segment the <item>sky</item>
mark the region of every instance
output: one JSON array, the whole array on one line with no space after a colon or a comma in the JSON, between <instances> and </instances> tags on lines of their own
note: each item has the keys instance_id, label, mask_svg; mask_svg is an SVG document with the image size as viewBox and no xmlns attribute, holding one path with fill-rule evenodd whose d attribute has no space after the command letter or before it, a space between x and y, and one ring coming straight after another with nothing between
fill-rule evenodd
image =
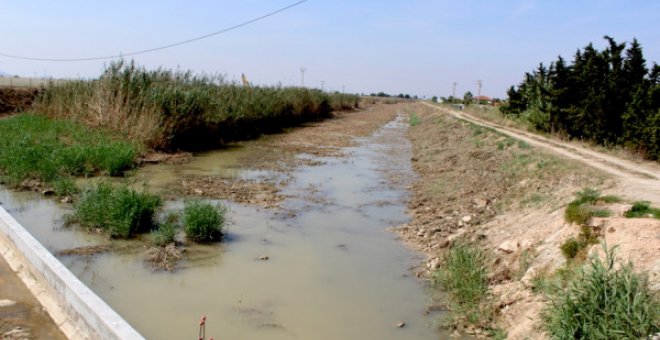
<instances>
[{"instance_id":1,"label":"sky","mask_svg":"<svg viewBox=\"0 0 660 340\"><path fill-rule=\"evenodd\" d=\"M266 19L232 31L178 47L131 57L140 65L150 68L161 67L224 75L227 80L239 81L242 73L255 85L301 86L301 68L305 68L303 85L331 91L403 93L422 96L448 96L452 94L452 83L456 82L456 96L462 96L466 91L477 92L477 80L482 82L481 95L504 97L507 87L520 83L525 72L531 71L541 62L548 64L560 55L571 61L576 51L591 42L599 49L605 48L604 34L620 42L639 39L648 65L660 61L660 1L654 0L463 0L410 0L406 1L372 0L308 0L300 5ZM116 55L169 44L199 36L238 24L297 2L289 0L112 1L62 0L0 1L0 21L3 27L0 37L0 53L41 58L77 58ZM17 60L0 56L0 72L29 77L96 78L110 61L52 62Z\"/></svg>"}]
</instances>

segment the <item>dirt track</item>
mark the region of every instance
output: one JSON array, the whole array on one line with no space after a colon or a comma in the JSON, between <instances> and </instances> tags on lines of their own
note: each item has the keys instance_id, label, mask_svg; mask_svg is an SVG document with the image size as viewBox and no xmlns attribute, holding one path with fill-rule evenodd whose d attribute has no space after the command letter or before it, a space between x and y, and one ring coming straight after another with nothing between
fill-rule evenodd
<instances>
[{"instance_id":1,"label":"dirt track","mask_svg":"<svg viewBox=\"0 0 660 340\"><path fill-rule=\"evenodd\" d=\"M488 127L542 149L548 150L563 157L579 161L589 166L609 174L619 181L619 192L624 197L633 201L642 200L650 201L655 205L660 205L660 166L651 162L637 163L568 143L554 140L513 128L504 126L477 118L467 113L442 108L428 103L423 103L439 111L484 127Z\"/></svg>"}]
</instances>

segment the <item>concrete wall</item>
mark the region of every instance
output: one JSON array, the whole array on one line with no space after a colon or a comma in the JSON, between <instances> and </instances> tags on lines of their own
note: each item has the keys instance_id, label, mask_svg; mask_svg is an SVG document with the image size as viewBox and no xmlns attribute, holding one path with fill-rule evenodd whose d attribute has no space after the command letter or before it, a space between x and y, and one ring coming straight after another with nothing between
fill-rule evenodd
<instances>
[{"instance_id":1,"label":"concrete wall","mask_svg":"<svg viewBox=\"0 0 660 340\"><path fill-rule=\"evenodd\" d=\"M26 284L29 289L41 303L66 336L71 339L145 339L103 301L76 277L11 216L4 208L0 205L0 253Z\"/></svg>"}]
</instances>

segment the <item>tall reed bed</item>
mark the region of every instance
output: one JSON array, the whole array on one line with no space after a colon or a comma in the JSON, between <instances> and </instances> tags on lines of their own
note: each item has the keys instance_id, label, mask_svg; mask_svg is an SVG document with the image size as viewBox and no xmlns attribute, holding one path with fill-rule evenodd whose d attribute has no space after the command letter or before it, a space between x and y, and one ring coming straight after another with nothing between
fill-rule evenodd
<instances>
[{"instance_id":1,"label":"tall reed bed","mask_svg":"<svg viewBox=\"0 0 660 340\"><path fill-rule=\"evenodd\" d=\"M34 107L36 111L55 117L72 118L92 126L102 126L116 131L131 139L151 147L163 149L207 149L230 140L250 138L263 133L275 132L282 128L329 117L332 111L355 108L358 102L358 96L342 94L328 94L318 90L302 88L264 87L241 86L226 82L220 76L198 75L188 72L163 69L150 70L136 66L134 62L118 61L110 64L98 79L50 86L37 100Z\"/></svg>"}]
</instances>

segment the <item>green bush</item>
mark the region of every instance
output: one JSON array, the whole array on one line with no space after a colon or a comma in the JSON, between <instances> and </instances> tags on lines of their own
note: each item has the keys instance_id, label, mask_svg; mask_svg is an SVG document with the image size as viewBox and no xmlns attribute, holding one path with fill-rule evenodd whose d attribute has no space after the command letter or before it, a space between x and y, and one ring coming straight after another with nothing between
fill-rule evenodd
<instances>
[{"instance_id":1,"label":"green bush","mask_svg":"<svg viewBox=\"0 0 660 340\"><path fill-rule=\"evenodd\" d=\"M566 259L571 259L575 258L579 251L583 248L581 243L576 239L571 237L563 243L561 244L560 248L563 255Z\"/></svg>"},{"instance_id":2,"label":"green bush","mask_svg":"<svg viewBox=\"0 0 660 340\"><path fill-rule=\"evenodd\" d=\"M128 188L126 185L116 188L107 183L100 183L84 191L79 201L75 206L75 211L71 221L89 229L98 228L106 232L112 237L123 238L130 238L136 234L151 230L155 225L154 217L156 212L162 205L162 200L157 196L144 192L140 193Z\"/></svg>"},{"instance_id":3,"label":"green bush","mask_svg":"<svg viewBox=\"0 0 660 340\"><path fill-rule=\"evenodd\" d=\"M420 124L421 124L422 121L420 117L414 112L413 111L410 115L409 120L409 125L412 126L416 126Z\"/></svg>"},{"instance_id":4,"label":"green bush","mask_svg":"<svg viewBox=\"0 0 660 340\"><path fill-rule=\"evenodd\" d=\"M660 301L649 289L647 280L635 273L631 263L621 264L616 262L614 251L605 249L607 255L605 262L597 257L592 258L588 264L580 270L576 279L573 280L565 290L558 290L550 296L550 303L542 310L543 328L552 339L637 339L646 338L660 331Z\"/></svg>"},{"instance_id":5,"label":"green bush","mask_svg":"<svg viewBox=\"0 0 660 340\"><path fill-rule=\"evenodd\" d=\"M214 206L208 203L203 202L199 200L186 201L183 213L183 220L186 237L195 242L200 243L208 243L220 241L223 235L222 230L226 222L226 207L220 205Z\"/></svg>"},{"instance_id":6,"label":"green bush","mask_svg":"<svg viewBox=\"0 0 660 340\"><path fill-rule=\"evenodd\" d=\"M650 202L646 201L638 201L633 204L630 210L625 212L625 217L630 218L636 218L643 217L652 216L657 219L660 219L660 208L655 208L651 207Z\"/></svg>"}]
</instances>

